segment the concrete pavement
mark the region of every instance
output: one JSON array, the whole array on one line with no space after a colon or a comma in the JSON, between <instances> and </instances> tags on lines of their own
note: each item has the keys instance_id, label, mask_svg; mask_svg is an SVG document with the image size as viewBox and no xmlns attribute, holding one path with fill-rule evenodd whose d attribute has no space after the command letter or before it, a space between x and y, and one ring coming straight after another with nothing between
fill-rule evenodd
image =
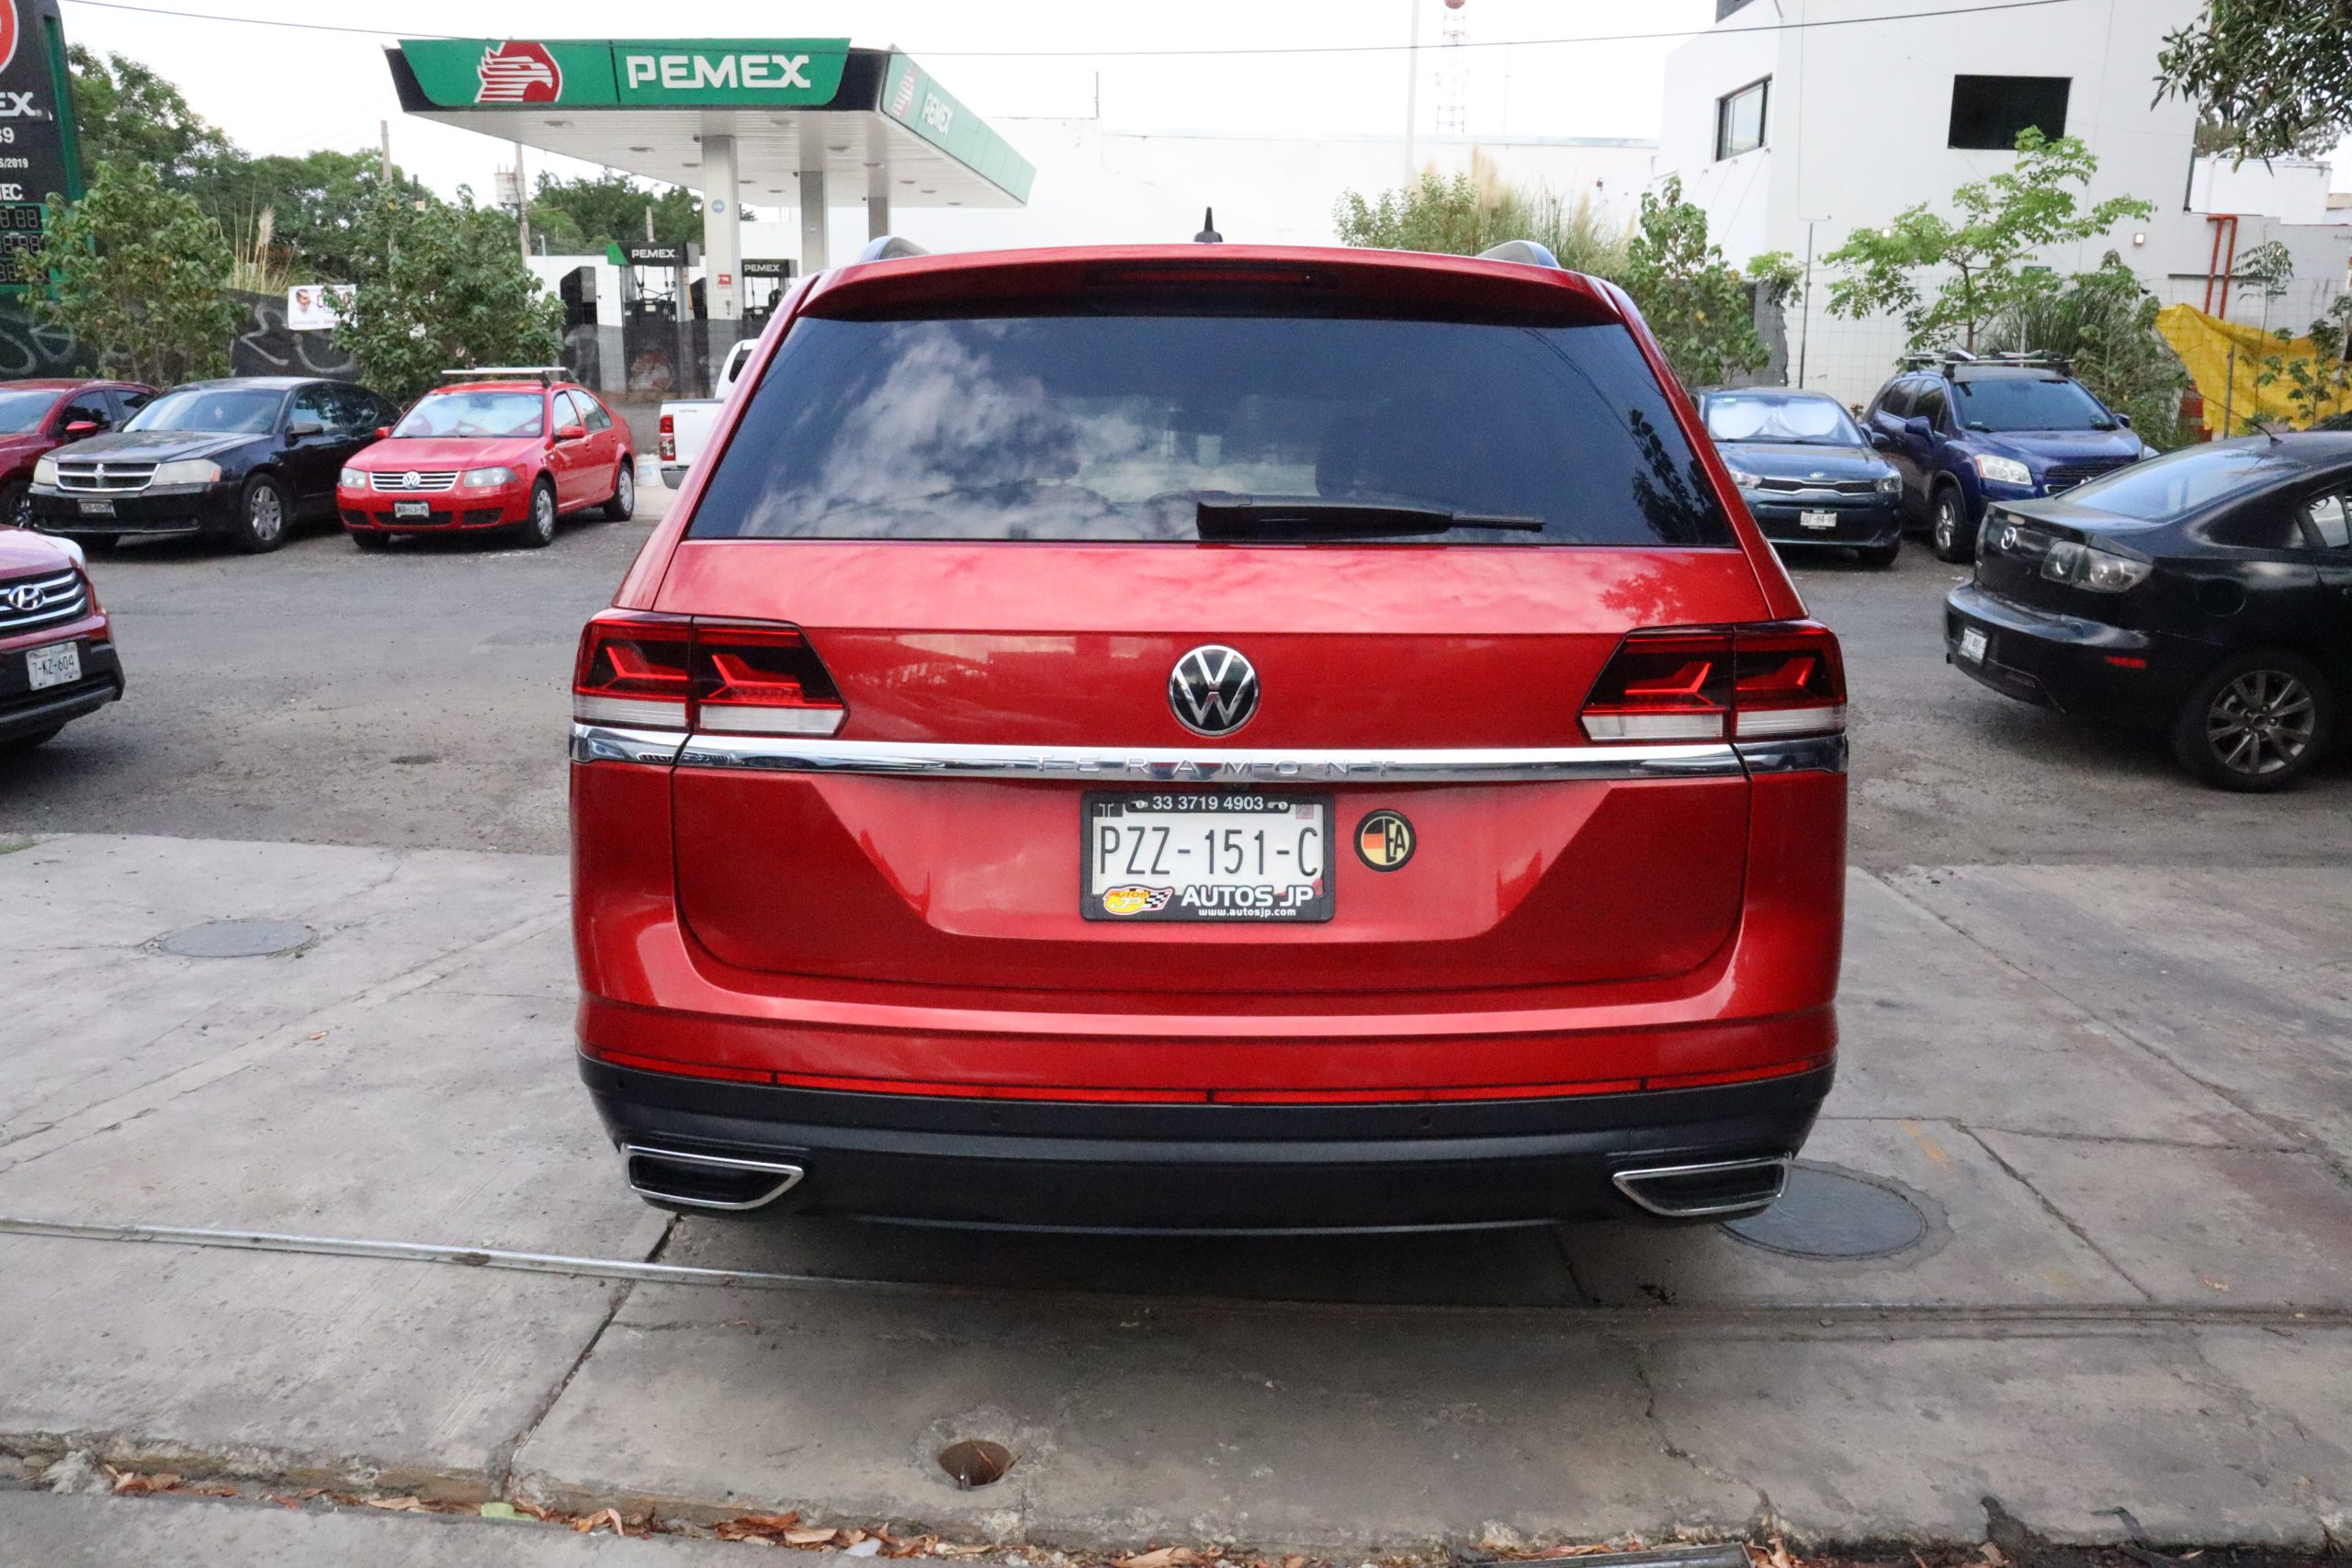
<instances>
[{"instance_id":1,"label":"concrete pavement","mask_svg":"<svg viewBox=\"0 0 2352 1568\"><path fill-rule=\"evenodd\" d=\"M1532 1540L1781 1527L1814 1540L1980 1539L1984 1495L2059 1538L2113 1540L2121 1506L2162 1540L2316 1544L2352 1509L2352 883L2333 867L1967 866L1853 874L1842 1075L1807 1158L1907 1196L1923 1220L1917 1246L1871 1261L1793 1258L1708 1228L1661 1233L1604 1224L1435 1237L1172 1242L958 1234L805 1220L671 1222L629 1198L571 1070L562 863L551 856L82 835L24 840L0 858L0 1450L39 1466L72 1449L142 1470L719 1517L753 1508L1070 1545L1213 1540L1356 1552L1514 1531ZM181 958L160 939L214 919L295 921L310 938L277 957ZM1004 1482L959 1493L931 1456L958 1437L993 1437L1020 1456ZM0 1497L0 1536L60 1527L48 1501ZM186 1226L223 1235L136 1241L121 1226ZM425 1258L357 1243L499 1249ZM168 1500L96 1500L117 1518Z\"/></svg>"}]
</instances>

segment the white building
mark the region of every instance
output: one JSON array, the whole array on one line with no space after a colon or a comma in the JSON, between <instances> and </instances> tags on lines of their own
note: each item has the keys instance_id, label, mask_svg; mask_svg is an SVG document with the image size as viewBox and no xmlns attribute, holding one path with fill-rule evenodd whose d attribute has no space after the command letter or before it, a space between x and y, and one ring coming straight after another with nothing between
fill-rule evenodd
<instances>
[{"instance_id":1,"label":"white building","mask_svg":"<svg viewBox=\"0 0 2352 1568\"><path fill-rule=\"evenodd\" d=\"M2094 268L2108 249L2120 254L2158 298L2221 310L2229 257L2267 239L2282 240L2295 255L2296 282L2269 310L2270 324L2301 326L2346 285L2352 212L2329 207L2327 166L2301 161L2233 167L2194 155L2195 108L2176 97L2154 104L2156 55L2164 34L2194 19L2200 0L2080 0L1985 16L1951 12L1886 20L1885 0L1719 0L1716 26L1669 55L1657 177L1679 175L1686 197L1707 209L1711 231L1734 265L1765 251L1821 254L1921 200L1944 212L1953 187L2014 166L2014 135L2027 123L2083 139L2100 163L2083 205L2126 194L2154 202L2154 214L2038 258L2062 273ZM1824 270L1814 267L1810 306L1789 304L1791 380L1801 355L1807 383L1852 400L1868 397L1884 380L1905 344L1899 321L1830 319ZM2241 278L2226 296L2232 320L2259 320L2265 301Z\"/></svg>"}]
</instances>

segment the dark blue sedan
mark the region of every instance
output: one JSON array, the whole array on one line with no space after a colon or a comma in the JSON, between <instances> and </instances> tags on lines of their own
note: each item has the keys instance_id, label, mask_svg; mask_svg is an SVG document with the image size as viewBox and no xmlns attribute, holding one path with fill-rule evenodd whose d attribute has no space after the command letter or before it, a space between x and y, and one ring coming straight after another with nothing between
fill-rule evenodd
<instances>
[{"instance_id":1,"label":"dark blue sedan","mask_svg":"<svg viewBox=\"0 0 2352 1568\"><path fill-rule=\"evenodd\" d=\"M1902 544L1901 477L1877 452L1843 406L1826 394L1758 387L1702 393L1700 405L1706 426L1761 531L1778 548L1842 547L1855 549L1868 564L1883 568L1894 563Z\"/></svg>"}]
</instances>

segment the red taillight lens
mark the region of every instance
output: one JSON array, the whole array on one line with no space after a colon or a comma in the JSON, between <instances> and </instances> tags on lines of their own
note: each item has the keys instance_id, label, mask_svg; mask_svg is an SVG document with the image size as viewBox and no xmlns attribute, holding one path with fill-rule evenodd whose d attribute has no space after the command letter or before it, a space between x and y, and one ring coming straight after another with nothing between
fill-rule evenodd
<instances>
[{"instance_id":1,"label":"red taillight lens","mask_svg":"<svg viewBox=\"0 0 2352 1568\"><path fill-rule=\"evenodd\" d=\"M1629 634L1592 687L1579 717L1587 738L1596 743L1674 742L1761 739L1833 733L1844 729L1845 682L1835 634L1813 623L1791 622L1699 630L1642 631Z\"/></svg>"},{"instance_id":2,"label":"red taillight lens","mask_svg":"<svg viewBox=\"0 0 2352 1568\"><path fill-rule=\"evenodd\" d=\"M650 613L608 612L591 621L583 632L575 670L573 716L586 722L645 728L751 733L827 735L840 728L846 710L828 672L797 627L768 623L730 623Z\"/></svg>"},{"instance_id":3,"label":"red taillight lens","mask_svg":"<svg viewBox=\"0 0 2352 1568\"><path fill-rule=\"evenodd\" d=\"M675 460L676 451L674 416L665 413L659 418L658 454L662 460Z\"/></svg>"},{"instance_id":4,"label":"red taillight lens","mask_svg":"<svg viewBox=\"0 0 2352 1568\"><path fill-rule=\"evenodd\" d=\"M828 672L797 627L699 621L695 624L693 663L695 728L707 731L828 735L839 728L846 712Z\"/></svg>"}]
</instances>

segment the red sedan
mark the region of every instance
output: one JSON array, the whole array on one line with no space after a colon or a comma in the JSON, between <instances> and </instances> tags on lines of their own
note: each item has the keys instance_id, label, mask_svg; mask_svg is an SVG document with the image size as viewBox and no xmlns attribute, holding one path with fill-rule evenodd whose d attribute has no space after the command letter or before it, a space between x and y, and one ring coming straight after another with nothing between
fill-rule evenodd
<instances>
[{"instance_id":1,"label":"red sedan","mask_svg":"<svg viewBox=\"0 0 2352 1568\"><path fill-rule=\"evenodd\" d=\"M156 395L153 388L135 383L73 378L51 378L0 382L0 525L24 526L29 523L28 494L37 460L63 445L113 430Z\"/></svg>"},{"instance_id":2,"label":"red sedan","mask_svg":"<svg viewBox=\"0 0 2352 1568\"><path fill-rule=\"evenodd\" d=\"M877 259L820 275L792 296L678 502L578 649L571 775L581 1068L639 1191L655 1203L726 1212L774 1206L944 1223L1190 1230L1486 1225L1599 1212L1685 1220L1771 1203L1832 1080L1846 828L1845 682L1838 643L1804 609L1626 296L1518 243L1496 259L1220 244Z\"/></svg>"},{"instance_id":3,"label":"red sedan","mask_svg":"<svg viewBox=\"0 0 2352 1568\"><path fill-rule=\"evenodd\" d=\"M614 521L631 517L635 502L634 453L628 423L586 389L556 380L554 372L514 372L510 378L465 379L424 394L383 439L363 449L340 471L337 505L345 530L361 548L380 548L399 536L504 529L528 548L551 544L560 517L594 509Z\"/></svg>"}]
</instances>

